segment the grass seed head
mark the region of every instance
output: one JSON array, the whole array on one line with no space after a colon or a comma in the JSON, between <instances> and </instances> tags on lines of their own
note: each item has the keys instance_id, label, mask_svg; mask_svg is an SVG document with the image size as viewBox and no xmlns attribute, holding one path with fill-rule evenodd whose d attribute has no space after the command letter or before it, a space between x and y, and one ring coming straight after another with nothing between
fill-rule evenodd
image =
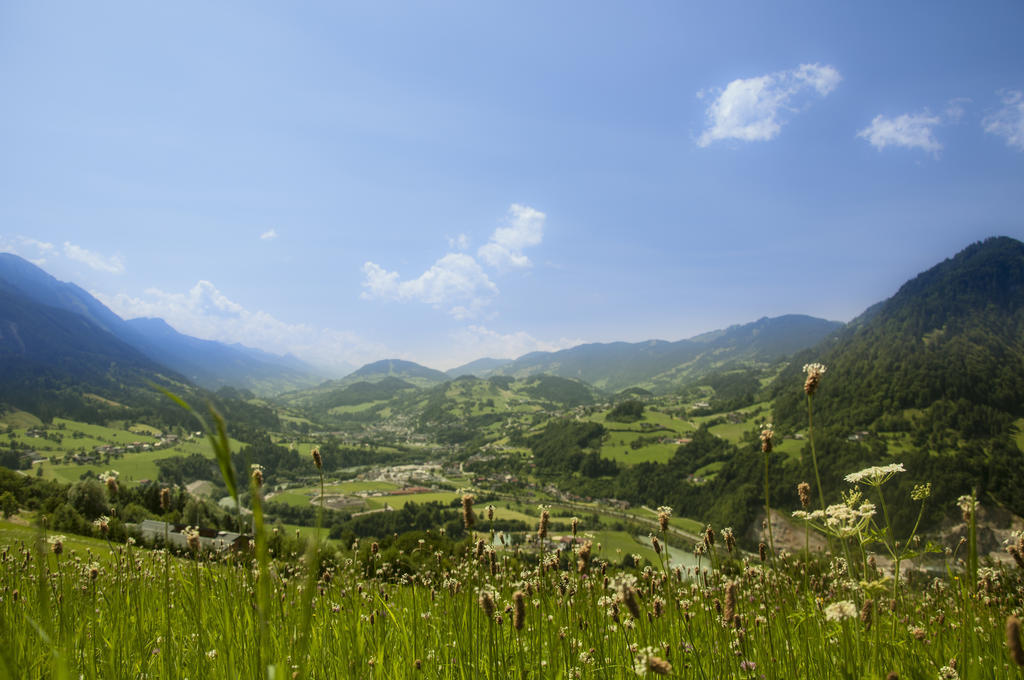
<instances>
[{"instance_id":1,"label":"grass seed head","mask_svg":"<svg viewBox=\"0 0 1024 680\"><path fill-rule=\"evenodd\" d=\"M873 600L871 599L866 599L863 604L860 611L860 620L866 629L869 630L872 622Z\"/></svg>"},{"instance_id":2,"label":"grass seed head","mask_svg":"<svg viewBox=\"0 0 1024 680\"><path fill-rule=\"evenodd\" d=\"M169 509L170 505L170 492L169 488L165 487L160 490L160 508L165 512Z\"/></svg>"},{"instance_id":3,"label":"grass seed head","mask_svg":"<svg viewBox=\"0 0 1024 680\"><path fill-rule=\"evenodd\" d=\"M513 618L512 622L515 630L521 630L525 623L525 616L526 612L525 601L525 594L521 591L516 591L513 595Z\"/></svg>"},{"instance_id":4,"label":"grass seed head","mask_svg":"<svg viewBox=\"0 0 1024 680\"><path fill-rule=\"evenodd\" d=\"M320 451L318 447L314 447L311 452L312 458L315 465L318 470L322 470L322 460Z\"/></svg>"},{"instance_id":5,"label":"grass seed head","mask_svg":"<svg viewBox=\"0 0 1024 680\"><path fill-rule=\"evenodd\" d=\"M549 520L549 512L547 508L542 506L537 535L542 540L546 538L548 534Z\"/></svg>"},{"instance_id":6,"label":"grass seed head","mask_svg":"<svg viewBox=\"0 0 1024 680\"><path fill-rule=\"evenodd\" d=\"M479 603L482 609L490 620L492 620L495 612L495 605L491 592L485 591L479 595Z\"/></svg>"},{"instance_id":7,"label":"grass seed head","mask_svg":"<svg viewBox=\"0 0 1024 680\"><path fill-rule=\"evenodd\" d=\"M264 477L263 473L264 469L262 465L258 464L251 464L251 475L253 482L257 488L261 488L264 482Z\"/></svg>"},{"instance_id":8,"label":"grass seed head","mask_svg":"<svg viewBox=\"0 0 1024 680\"><path fill-rule=\"evenodd\" d=\"M1019 666L1024 666L1024 648L1022 648L1021 631L1021 625L1019 619L1012 615L1007 618L1006 625L1006 643L1012 660Z\"/></svg>"},{"instance_id":9,"label":"grass seed head","mask_svg":"<svg viewBox=\"0 0 1024 680\"><path fill-rule=\"evenodd\" d=\"M462 508L463 520L465 528L470 529L475 525L476 519L472 507L473 507L474 497L470 494L466 494L462 496Z\"/></svg>"},{"instance_id":10,"label":"grass seed head","mask_svg":"<svg viewBox=\"0 0 1024 680\"><path fill-rule=\"evenodd\" d=\"M806 482L802 482L798 484L797 489L798 495L803 509L806 510L809 508L811 499L811 490L810 485Z\"/></svg>"},{"instance_id":11,"label":"grass seed head","mask_svg":"<svg viewBox=\"0 0 1024 680\"><path fill-rule=\"evenodd\" d=\"M761 448L762 452L766 454L771 452L773 449L773 443L774 431L771 423L765 423L761 428L760 434Z\"/></svg>"},{"instance_id":12,"label":"grass seed head","mask_svg":"<svg viewBox=\"0 0 1024 680\"><path fill-rule=\"evenodd\" d=\"M732 621L736 613L737 591L737 585L735 581L731 581L726 585L725 600L725 607L723 615L723 618L727 623Z\"/></svg>"},{"instance_id":13,"label":"grass seed head","mask_svg":"<svg viewBox=\"0 0 1024 680\"><path fill-rule=\"evenodd\" d=\"M813 396L817 389L820 382L821 377L827 370L823 364L817 363L804 364L803 369L807 377L805 381L804 390L808 396Z\"/></svg>"}]
</instances>

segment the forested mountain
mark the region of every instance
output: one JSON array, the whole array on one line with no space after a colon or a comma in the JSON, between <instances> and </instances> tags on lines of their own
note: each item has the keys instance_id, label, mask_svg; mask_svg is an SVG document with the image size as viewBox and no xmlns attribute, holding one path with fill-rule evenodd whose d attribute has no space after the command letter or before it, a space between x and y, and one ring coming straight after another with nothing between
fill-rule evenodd
<instances>
[{"instance_id":1,"label":"forested mountain","mask_svg":"<svg viewBox=\"0 0 1024 680\"><path fill-rule=\"evenodd\" d=\"M316 384L319 380L314 369L293 357L280 357L248 348L195 338L179 333L160 319L136 319L125 321L88 293L73 283L61 282L27 261L11 253L0 253L0 281L5 282L10 295L74 314L88 321L172 372L179 373L199 385L212 389L228 385L246 388L265 394Z\"/></svg>"},{"instance_id":2,"label":"forested mountain","mask_svg":"<svg viewBox=\"0 0 1024 680\"><path fill-rule=\"evenodd\" d=\"M815 344L843 324L801 315L787 315L774 318L767 318L674 342L655 340L637 343L616 342L587 344L556 352L534 352L492 369L489 373L522 377L538 374L545 374L582 380L606 391L616 391L637 385L659 392L668 392L714 369L744 362L774 362Z\"/></svg>"},{"instance_id":3,"label":"forested mountain","mask_svg":"<svg viewBox=\"0 0 1024 680\"><path fill-rule=\"evenodd\" d=\"M501 367L511 363L512 359L481 358L460 366L450 369L446 372L449 377L456 378L465 375L475 375L479 377L485 377Z\"/></svg>"},{"instance_id":4,"label":"forested mountain","mask_svg":"<svg viewBox=\"0 0 1024 680\"><path fill-rule=\"evenodd\" d=\"M802 364L813 360L828 366L815 406L817 422L853 428L876 427L883 430L906 430L927 420L937 449L946 429L955 430L961 438L987 438L1007 431L1011 421L1024 415L1024 243L1003 236L979 242L905 283L893 297L876 305L810 351L799 354L775 383L776 423L796 429L806 416L803 393L789 388L800 382Z\"/></svg>"},{"instance_id":5,"label":"forested mountain","mask_svg":"<svg viewBox=\"0 0 1024 680\"><path fill-rule=\"evenodd\" d=\"M35 302L5 281L0 281L0 410L12 407L27 411L46 421L57 415L95 423L130 417L145 417L153 423L195 426L192 417L159 393L153 385L170 389L198 403L211 402L229 418L235 428L279 426L278 417L270 410L230 394L213 394L197 390L182 376L159 364L99 326L86 316Z\"/></svg>"},{"instance_id":6,"label":"forested mountain","mask_svg":"<svg viewBox=\"0 0 1024 680\"><path fill-rule=\"evenodd\" d=\"M385 359L362 366L344 379L349 382L357 380L363 380L372 381L381 380L387 377L396 377L408 380L438 384L449 380L448 376L442 372L421 365L414 362L396 359Z\"/></svg>"}]
</instances>

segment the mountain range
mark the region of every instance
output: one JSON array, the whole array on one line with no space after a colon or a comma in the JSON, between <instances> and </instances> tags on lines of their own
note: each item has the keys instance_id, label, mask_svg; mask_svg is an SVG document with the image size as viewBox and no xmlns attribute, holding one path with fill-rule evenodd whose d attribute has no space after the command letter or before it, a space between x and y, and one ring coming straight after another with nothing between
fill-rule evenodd
<instances>
[{"instance_id":1,"label":"mountain range","mask_svg":"<svg viewBox=\"0 0 1024 680\"><path fill-rule=\"evenodd\" d=\"M444 373L409 361L388 359L365 365L344 378L323 382L314 368L295 358L183 335L160 319L122 319L76 284L62 282L14 254L0 253L0 360L6 383L71 374L88 383L140 383L159 375L213 389L229 385L267 396L286 392L286 403L343 406L360 397L438 385L461 376L526 378L546 375L586 383L609 395L632 387L666 394L710 376L750 369L747 381L766 380L791 358L767 394L775 400L777 423L797 427L803 408L800 398L780 386L797 381L803 362L822 361L830 367L821 396L822 423L865 428L885 419L885 427L910 428L907 418L930 417L960 399L976 406L972 427L988 431L1023 415L1020 396L1024 391L1024 244L1005 236L980 242L907 282L892 298L876 304L848 324L800 315L766 318L677 341L591 343L555 352L534 352L515 359L479 359ZM389 379L381 389L366 386Z\"/></svg>"},{"instance_id":2,"label":"mountain range","mask_svg":"<svg viewBox=\"0 0 1024 680\"><path fill-rule=\"evenodd\" d=\"M542 374L578 379L610 392L632 387L647 388L656 393L670 391L715 369L747 362L774 363L815 344L842 327L842 323L801 315L784 315L739 325L673 342L654 340L636 343L619 342L586 344L555 352L534 352L511 361L482 359L451 370L448 375L455 376L471 373L483 377L498 375L521 377Z\"/></svg>"},{"instance_id":3,"label":"mountain range","mask_svg":"<svg viewBox=\"0 0 1024 680\"><path fill-rule=\"evenodd\" d=\"M230 385L268 394L317 384L322 378L313 367L291 356L282 357L251 348L195 338L178 332L161 319L143 318L124 320L79 286L58 280L30 262L10 253L0 253L0 289L4 294L0 308L0 355L8 366L27 361L37 366L46 366L93 380L113 363L151 372L168 372L206 388L213 389Z\"/></svg>"}]
</instances>

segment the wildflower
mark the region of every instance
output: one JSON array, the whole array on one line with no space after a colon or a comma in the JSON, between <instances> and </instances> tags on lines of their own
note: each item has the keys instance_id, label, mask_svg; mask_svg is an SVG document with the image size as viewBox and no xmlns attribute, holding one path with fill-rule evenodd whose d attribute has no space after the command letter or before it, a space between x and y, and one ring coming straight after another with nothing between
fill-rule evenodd
<instances>
[{"instance_id":1,"label":"wildflower","mask_svg":"<svg viewBox=\"0 0 1024 680\"><path fill-rule=\"evenodd\" d=\"M182 532L186 539L188 549L194 553L198 552L200 547L200 535L197 527L187 526Z\"/></svg>"},{"instance_id":2,"label":"wildflower","mask_svg":"<svg viewBox=\"0 0 1024 680\"><path fill-rule=\"evenodd\" d=\"M52 535L47 539L51 547L51 551L58 556L62 554L64 541L66 541L66 537L62 535Z\"/></svg>"},{"instance_id":3,"label":"wildflower","mask_svg":"<svg viewBox=\"0 0 1024 680\"><path fill-rule=\"evenodd\" d=\"M972 495L962 495L957 500L957 506L961 509L964 522L970 522L972 513L976 513L978 506L978 504Z\"/></svg>"},{"instance_id":4,"label":"wildflower","mask_svg":"<svg viewBox=\"0 0 1024 680\"><path fill-rule=\"evenodd\" d=\"M99 475L99 480L105 484L108 490L112 495L116 495L119 491L118 480L119 473L115 470L109 470Z\"/></svg>"},{"instance_id":5,"label":"wildflower","mask_svg":"<svg viewBox=\"0 0 1024 680\"><path fill-rule=\"evenodd\" d=\"M752 672L756 670L756 663L752 661L745 660L740 663L740 670L747 672Z\"/></svg>"},{"instance_id":6,"label":"wildflower","mask_svg":"<svg viewBox=\"0 0 1024 680\"><path fill-rule=\"evenodd\" d=\"M634 661L634 670L637 675L643 676L649 671L658 675L667 675L672 672L672 667L670 663L662 659L655 654L656 650L652 647L647 647L638 651Z\"/></svg>"},{"instance_id":7,"label":"wildflower","mask_svg":"<svg viewBox=\"0 0 1024 680\"><path fill-rule=\"evenodd\" d=\"M922 501L931 496L931 482L922 484L916 484L911 493L912 500L917 501Z\"/></svg>"},{"instance_id":8,"label":"wildflower","mask_svg":"<svg viewBox=\"0 0 1024 680\"><path fill-rule=\"evenodd\" d=\"M765 423L761 428L760 434L761 446L762 452L766 454L771 452L773 448L772 443L774 435L773 427L771 423Z\"/></svg>"},{"instance_id":9,"label":"wildflower","mask_svg":"<svg viewBox=\"0 0 1024 680\"><path fill-rule=\"evenodd\" d=\"M824 612L826 620L831 621L840 621L857 616L858 612L855 604L848 600L844 600L835 602L826 607Z\"/></svg>"},{"instance_id":10,"label":"wildflower","mask_svg":"<svg viewBox=\"0 0 1024 680\"><path fill-rule=\"evenodd\" d=\"M941 668L940 667L938 676L939 680L959 680L960 677L956 669L950 666L945 666Z\"/></svg>"},{"instance_id":11,"label":"wildflower","mask_svg":"<svg viewBox=\"0 0 1024 680\"><path fill-rule=\"evenodd\" d=\"M99 563L94 561L89 566L89 576L90 580L97 580L99 573Z\"/></svg>"},{"instance_id":12,"label":"wildflower","mask_svg":"<svg viewBox=\"0 0 1024 680\"><path fill-rule=\"evenodd\" d=\"M320 470L322 469L322 460L320 451L318 447L314 447L311 451L311 455L314 463L317 469Z\"/></svg>"},{"instance_id":13,"label":"wildflower","mask_svg":"<svg viewBox=\"0 0 1024 680\"><path fill-rule=\"evenodd\" d=\"M476 518L472 508L475 497L470 494L466 494L462 496L462 510L463 520L465 528L470 529L475 525Z\"/></svg>"},{"instance_id":14,"label":"wildflower","mask_svg":"<svg viewBox=\"0 0 1024 680\"><path fill-rule=\"evenodd\" d=\"M876 487L880 486L886 482L897 473L906 471L902 463L890 464L891 465L869 467L854 473L848 474L844 479L849 483L853 484L862 483L866 485Z\"/></svg>"},{"instance_id":15,"label":"wildflower","mask_svg":"<svg viewBox=\"0 0 1024 680\"><path fill-rule=\"evenodd\" d=\"M108 532L109 528L109 524L110 518L107 516L101 516L94 520L93 525L105 536Z\"/></svg>"},{"instance_id":16,"label":"wildflower","mask_svg":"<svg viewBox=\"0 0 1024 680\"><path fill-rule=\"evenodd\" d=\"M652 535L650 538L652 543L652 546L656 554L656 555L660 555L662 551L661 545L657 537Z\"/></svg>"},{"instance_id":17,"label":"wildflower","mask_svg":"<svg viewBox=\"0 0 1024 680\"><path fill-rule=\"evenodd\" d=\"M669 521L672 515L672 508L668 506L661 506L657 508L658 516L658 521L660 529L663 532L667 531L669 525Z\"/></svg>"},{"instance_id":18,"label":"wildflower","mask_svg":"<svg viewBox=\"0 0 1024 680\"><path fill-rule=\"evenodd\" d=\"M161 510L165 512L169 509L170 503L170 490L165 487L160 490L160 506Z\"/></svg>"},{"instance_id":19,"label":"wildflower","mask_svg":"<svg viewBox=\"0 0 1024 680\"><path fill-rule=\"evenodd\" d=\"M579 523L579 519L574 516L571 520L571 531L574 538L577 534L577 532Z\"/></svg>"},{"instance_id":20,"label":"wildflower","mask_svg":"<svg viewBox=\"0 0 1024 680\"><path fill-rule=\"evenodd\" d=\"M724 541L728 551L731 553L735 547L735 542L736 544L734 533L732 527L727 527L722 530L722 537Z\"/></svg>"},{"instance_id":21,"label":"wildflower","mask_svg":"<svg viewBox=\"0 0 1024 680\"><path fill-rule=\"evenodd\" d=\"M813 396L819 384L821 376L825 373L827 369L823 364L817 363L804 364L803 370L807 376L804 387L805 393L809 396Z\"/></svg>"},{"instance_id":22,"label":"wildflower","mask_svg":"<svg viewBox=\"0 0 1024 680\"><path fill-rule=\"evenodd\" d=\"M251 464L251 475L253 482L257 488L262 487L264 480L264 467L259 464Z\"/></svg>"},{"instance_id":23,"label":"wildflower","mask_svg":"<svg viewBox=\"0 0 1024 680\"><path fill-rule=\"evenodd\" d=\"M715 533L711 525L709 523L705 529L703 535L703 541L707 550L714 546L715 540Z\"/></svg>"},{"instance_id":24,"label":"wildflower","mask_svg":"<svg viewBox=\"0 0 1024 680\"><path fill-rule=\"evenodd\" d=\"M540 506L541 512L539 523L538 532L537 531L538 538L542 540L546 538L548 534L549 518L549 511L547 506Z\"/></svg>"},{"instance_id":25,"label":"wildflower","mask_svg":"<svg viewBox=\"0 0 1024 680\"><path fill-rule=\"evenodd\" d=\"M487 516L488 521L492 521L494 517L494 513L496 508L493 504L489 504L491 505L486 506L486 510Z\"/></svg>"},{"instance_id":26,"label":"wildflower","mask_svg":"<svg viewBox=\"0 0 1024 680\"><path fill-rule=\"evenodd\" d=\"M588 568L591 555L592 545L592 541L588 540L581 545L577 554L578 560L577 565L579 573L583 574L587 573Z\"/></svg>"},{"instance_id":27,"label":"wildflower","mask_svg":"<svg viewBox=\"0 0 1024 680\"><path fill-rule=\"evenodd\" d=\"M801 482L797 487L798 495L803 509L806 510L810 504L810 485L806 482Z\"/></svg>"},{"instance_id":28,"label":"wildflower","mask_svg":"<svg viewBox=\"0 0 1024 680\"><path fill-rule=\"evenodd\" d=\"M212 649L208 651L207 650L206 655L207 657L212 660L217 658L218 654L218 653L216 649Z\"/></svg>"}]
</instances>

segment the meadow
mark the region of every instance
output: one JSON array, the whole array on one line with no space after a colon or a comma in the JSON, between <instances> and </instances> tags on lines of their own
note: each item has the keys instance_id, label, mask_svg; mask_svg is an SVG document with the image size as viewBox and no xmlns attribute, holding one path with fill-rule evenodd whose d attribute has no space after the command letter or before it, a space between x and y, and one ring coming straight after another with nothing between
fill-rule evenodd
<instances>
[{"instance_id":1,"label":"meadow","mask_svg":"<svg viewBox=\"0 0 1024 680\"><path fill-rule=\"evenodd\" d=\"M382 551L374 544L310 552L305 560L283 562L243 553L220 555L182 554L44 534L26 527L0 527L0 667L8 678L340 678L621 678L649 674L691 678L889 678L1024 678L1006 645L1006 617L1020 611L1024 570L1016 567L980 569L974 578L951 558L945 574L896 587L881 571L858 573L838 558L791 555L740 558L720 536L706 535L693 567L677 565L652 548L635 568L615 568L594 543L581 532L568 550L557 554L545 540L535 552L495 549L482 531L448 554L429 536L410 551L423 557L413 572L399 550Z\"/></svg>"},{"instance_id":2,"label":"meadow","mask_svg":"<svg viewBox=\"0 0 1024 680\"><path fill-rule=\"evenodd\" d=\"M260 469L242 479L224 476L230 494L247 482L253 511L250 541L219 553L202 553L198 539L179 552L104 541L104 519L96 520L96 539L68 538L47 532L45 525L0 524L0 667L7 678L358 678L529 679L624 678L647 675L698 679L829 678L976 680L1024 678L1024 654L1019 621L1024 605L1024 530L1011 535L1005 560L992 562L978 553L978 501L970 494L957 500L967 536L952 545L939 545L916 534L898 535L889 521L889 506L911 503L922 515L932 487L923 479L905 499L886 483L906 471L895 462L848 473L842 501L826 507L805 483L797 489L803 508L792 517L809 547L812 533L825 550L776 550L771 523L762 527L754 554L741 550L731 529L704 526L665 507L616 511L593 504L529 505L499 501L505 508L475 508L471 494L460 496L466 538L451 539L442 528L352 542L326 541L321 529L286 526L304 539L277 553L281 537L264 525ZM488 521L502 514L535 521L536 531L509 537L489 531ZM623 516L651 527L646 535L585 524L592 507L596 518ZM229 461L231 445L221 420L209 438L215 458ZM396 502L460 499L455 492L388 496ZM368 483L326 483L322 476L320 488L351 492L374 488ZM773 433L769 425L761 429L762 452L772 452ZM687 532L693 548L666 548L679 543L680 531ZM294 503L316 488L292 489ZM818 475L812 431L807 439ZM309 464L320 468L319 451Z\"/></svg>"}]
</instances>

